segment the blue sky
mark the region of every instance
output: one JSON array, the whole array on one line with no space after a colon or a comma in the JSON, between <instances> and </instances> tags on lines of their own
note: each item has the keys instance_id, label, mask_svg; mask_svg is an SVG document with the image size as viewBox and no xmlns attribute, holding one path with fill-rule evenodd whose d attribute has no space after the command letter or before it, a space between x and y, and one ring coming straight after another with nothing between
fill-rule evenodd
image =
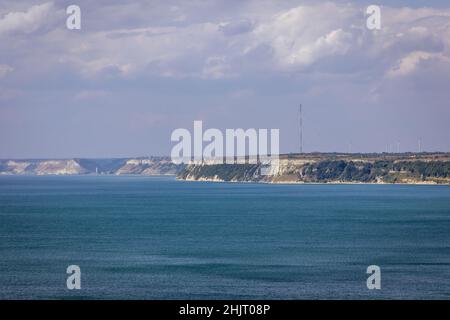
<instances>
[{"instance_id":1,"label":"blue sky","mask_svg":"<svg viewBox=\"0 0 450 320\"><path fill-rule=\"evenodd\" d=\"M0 158L109 157L171 154L170 133L177 128L192 128L193 120L203 120L205 128L280 128L281 152L298 151L297 107L300 102L304 105L304 148L306 152L318 151L382 152L386 150L417 151L419 138L427 151L450 151L450 5L442 1L248 1L7 1L0 2ZM381 4L382 29L377 31L367 30L364 12L368 4ZM77 3L82 9L82 30L69 30L65 27L66 5Z\"/></svg>"}]
</instances>

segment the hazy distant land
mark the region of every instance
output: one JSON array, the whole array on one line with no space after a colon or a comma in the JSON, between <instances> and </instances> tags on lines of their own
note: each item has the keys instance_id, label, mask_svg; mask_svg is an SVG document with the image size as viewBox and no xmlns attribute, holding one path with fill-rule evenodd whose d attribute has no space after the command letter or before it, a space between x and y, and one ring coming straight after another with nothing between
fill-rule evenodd
<instances>
[{"instance_id":1,"label":"hazy distant land","mask_svg":"<svg viewBox=\"0 0 450 320\"><path fill-rule=\"evenodd\" d=\"M119 175L124 174L147 175L177 175L184 167L184 165L175 165L169 157L140 157L136 158L113 158L91 159L78 158L68 159L12 159L0 160L0 174L20 174L43 175L75 175L96 174Z\"/></svg>"},{"instance_id":2,"label":"hazy distant land","mask_svg":"<svg viewBox=\"0 0 450 320\"><path fill-rule=\"evenodd\" d=\"M27 174L38 175L84 175L88 174L111 175L176 175L179 180L235 182L294 183L394 183L417 184L450 184L450 153L356 154L322 153L307 153L281 155L278 170L271 175L261 175L264 166L260 164L239 163L235 164L211 164L204 162L176 165L167 157L114 158L110 159L84 159L80 158L68 159L8 159L0 160L0 174L19 175Z\"/></svg>"}]
</instances>

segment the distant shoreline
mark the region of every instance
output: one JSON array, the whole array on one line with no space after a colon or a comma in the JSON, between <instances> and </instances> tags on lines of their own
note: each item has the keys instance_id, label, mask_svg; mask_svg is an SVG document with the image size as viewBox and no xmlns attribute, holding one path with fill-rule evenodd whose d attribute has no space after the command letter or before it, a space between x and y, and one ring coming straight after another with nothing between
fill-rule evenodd
<instances>
[{"instance_id":1,"label":"distant shoreline","mask_svg":"<svg viewBox=\"0 0 450 320\"><path fill-rule=\"evenodd\" d=\"M331 182L282 182L260 181L229 181L207 180L183 179L177 179L177 181L194 182L198 182L200 183L204 182L215 183L246 184L256 184L279 185L401 185L405 186L409 185L428 186L450 186L450 183L431 183L427 182L407 183L398 183L376 182L339 182L335 181Z\"/></svg>"},{"instance_id":2,"label":"distant shoreline","mask_svg":"<svg viewBox=\"0 0 450 320\"><path fill-rule=\"evenodd\" d=\"M191 162L187 164L174 164L170 157L105 158L101 159L74 158L70 159L22 160L7 159L0 161L0 176L11 175L22 175L53 176L62 175L66 176L75 175L115 175L176 176L177 180L194 181L249 183L292 184L384 184L417 185L450 185L450 153L425 153L381 154L370 153L365 154L325 153L281 154L275 167L265 163L248 163L247 159L235 158L233 163L209 163L205 161Z\"/></svg>"},{"instance_id":3,"label":"distant shoreline","mask_svg":"<svg viewBox=\"0 0 450 320\"><path fill-rule=\"evenodd\" d=\"M73 177L137 177L145 178L152 177L173 177L175 181L184 182L215 183L220 184L249 184L272 185L388 185L411 186L415 185L420 186L450 186L450 183L433 183L427 182L405 183L372 182L340 182L336 181L324 182L282 182L260 181L228 181L210 180L180 179L174 174L155 174L151 175L133 174L122 174L118 175L114 174L98 174L100 175L92 174L39 174L0 174L0 177L64 177L68 178Z\"/></svg>"},{"instance_id":4,"label":"distant shoreline","mask_svg":"<svg viewBox=\"0 0 450 320\"><path fill-rule=\"evenodd\" d=\"M406 154L296 154L280 155L275 165L260 163L246 163L244 159L238 159L232 164L211 164L201 161L187 165L185 169L180 172L177 179L193 181L226 182L252 182L278 184L301 184L305 183L314 184L387 184L422 185L450 185L450 153L408 153Z\"/></svg>"}]
</instances>

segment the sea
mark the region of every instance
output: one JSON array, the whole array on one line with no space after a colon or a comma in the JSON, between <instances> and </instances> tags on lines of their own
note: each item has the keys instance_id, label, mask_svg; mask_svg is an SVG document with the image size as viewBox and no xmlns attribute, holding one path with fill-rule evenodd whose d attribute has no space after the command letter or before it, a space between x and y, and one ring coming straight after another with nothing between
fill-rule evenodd
<instances>
[{"instance_id":1,"label":"sea","mask_svg":"<svg viewBox=\"0 0 450 320\"><path fill-rule=\"evenodd\" d=\"M118 176L89 175L85 176L0 176L0 299L321 299L450 299L450 186L404 185L265 184L197 182L179 181L169 176ZM67 288L67 268L73 265L80 267L80 290ZM367 268L378 265L380 289L369 289Z\"/></svg>"}]
</instances>

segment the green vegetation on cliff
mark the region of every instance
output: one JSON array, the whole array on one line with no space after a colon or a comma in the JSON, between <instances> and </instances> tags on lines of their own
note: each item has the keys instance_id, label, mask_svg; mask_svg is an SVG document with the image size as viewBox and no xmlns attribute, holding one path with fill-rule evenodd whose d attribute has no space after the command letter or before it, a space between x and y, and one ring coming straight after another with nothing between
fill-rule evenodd
<instances>
[{"instance_id":1,"label":"green vegetation on cliff","mask_svg":"<svg viewBox=\"0 0 450 320\"><path fill-rule=\"evenodd\" d=\"M285 182L294 183L298 182L323 183L329 182L340 183L427 183L450 184L450 155L440 153L438 154L405 154L401 155L371 154L366 155L362 154L349 155L345 154L309 154L281 156L279 167L276 174L268 176L260 175L261 168L260 164L225 164L221 165L195 164L189 165L177 175L179 179L194 180L229 181L256 182Z\"/></svg>"},{"instance_id":2,"label":"green vegetation on cliff","mask_svg":"<svg viewBox=\"0 0 450 320\"><path fill-rule=\"evenodd\" d=\"M380 181L388 183L402 182L406 178L418 181L426 181L431 178L450 178L450 162L434 161L436 162L412 161L403 161L399 162L389 161L361 162L347 161L341 160L339 161L323 161L305 165L302 170L302 175L305 181L314 182L340 181L345 182L375 182Z\"/></svg>"}]
</instances>

